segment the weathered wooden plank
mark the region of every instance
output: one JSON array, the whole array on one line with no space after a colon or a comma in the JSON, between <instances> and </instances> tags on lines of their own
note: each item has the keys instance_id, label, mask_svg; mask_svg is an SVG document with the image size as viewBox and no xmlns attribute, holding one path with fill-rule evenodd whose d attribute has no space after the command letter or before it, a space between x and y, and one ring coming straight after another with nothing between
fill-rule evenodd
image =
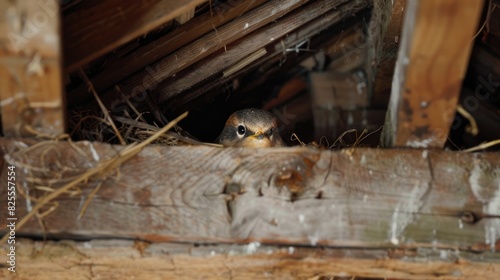
<instances>
[{"instance_id":1,"label":"weathered wooden plank","mask_svg":"<svg viewBox=\"0 0 500 280\"><path fill-rule=\"evenodd\" d=\"M218 28L222 25L265 2L265 0L257 0L253 1L241 0L235 0L217 4L212 13L208 12L196 17L168 34L151 43L141 47L129 54L124 56L116 55L110 55L103 70L90 78L97 92L102 92L124 79L178 49L205 34ZM70 91L71 97L70 104L78 104L82 101L89 98L87 86L85 83Z\"/></svg>"},{"instance_id":2,"label":"weathered wooden plank","mask_svg":"<svg viewBox=\"0 0 500 280\"><path fill-rule=\"evenodd\" d=\"M278 21L263 28L258 33L250 34L240 41L228 46L227 50L204 60L197 64L195 69L177 77L169 79L159 85L156 91L159 101L162 102L174 97L183 91L219 73L225 69L230 67L251 54L260 48L265 47L269 50L267 57L271 57L277 55L285 56L288 52L295 52L294 46L308 40L313 36L353 14L362 10L368 6L368 2L361 0L352 1L344 4L345 0L337 0L335 1L325 0L311 3L301 9L291 13ZM188 98L194 99L198 95L192 95Z\"/></svg>"},{"instance_id":3,"label":"weathered wooden plank","mask_svg":"<svg viewBox=\"0 0 500 280\"><path fill-rule=\"evenodd\" d=\"M56 0L40 1L21 0L17 1L0 1L0 103L1 107L3 131L4 135L26 135L31 134L27 130L35 131L42 134L57 135L65 132L65 105L63 95L61 72L61 46L59 5Z\"/></svg>"},{"instance_id":4,"label":"weathered wooden plank","mask_svg":"<svg viewBox=\"0 0 500 280\"><path fill-rule=\"evenodd\" d=\"M307 148L243 149L203 147L172 147L150 146L107 177L92 177L87 183L78 185L79 192L58 197L56 211L43 218L46 233L50 236L66 238L76 236L87 238L102 237L125 238L138 238L153 241L208 242L242 242L255 241L276 244L311 245L369 248L393 247L402 248L433 248L481 252L492 251L497 259L500 246L500 158L498 154L470 154L441 151L360 149L333 152ZM89 142L69 143L44 143L23 152L24 147L32 145L33 141L0 139L3 150L2 184L6 185L7 165L16 165L17 201L16 216L21 219L36 201L21 196L28 192L32 197L40 196L43 191L34 186L58 187L107 159L114 157L122 147ZM41 235L43 231L35 218L19 230L17 234ZM100 182L102 185L82 218L77 218L88 195ZM4 232L7 212L1 211L0 216L0 227ZM0 199L6 201L6 188L1 188Z\"/></svg>"},{"instance_id":5,"label":"weathered wooden plank","mask_svg":"<svg viewBox=\"0 0 500 280\"><path fill-rule=\"evenodd\" d=\"M435 147L442 148L447 139L449 129L454 117L457 102L470 53L476 28L482 11L483 1L473 1L463 0L459 1L449 0L435 1L422 0L418 1L409 1L407 5L402 38L393 83L390 103L383 135L384 146Z\"/></svg>"},{"instance_id":6,"label":"weathered wooden plank","mask_svg":"<svg viewBox=\"0 0 500 280\"><path fill-rule=\"evenodd\" d=\"M308 2L310 0L272 0L261 5L211 32L204 35L195 40L176 51L164 57L123 81L125 82L118 84L124 94L131 99L140 99L147 91L156 89L160 83L169 78L174 76L182 70L219 50L224 50L224 47L263 26L274 21L293 10ZM115 90L111 90L104 93L102 98L105 103L109 104L119 97Z\"/></svg>"},{"instance_id":7,"label":"weathered wooden plank","mask_svg":"<svg viewBox=\"0 0 500 280\"><path fill-rule=\"evenodd\" d=\"M466 262L456 251L434 249L414 251L410 250L402 251L388 249L370 250L345 249L266 246L255 242L244 245L215 245L195 246L188 244L156 243L136 242L128 240L97 240L78 242L65 240L58 242L35 242L21 238L16 244L17 264L16 273L11 273L5 268L0 270L0 278L7 279L29 280L34 279L173 279L355 279L366 277L377 277L377 279L487 279L496 280L500 266L499 262ZM5 254L1 254L0 261L7 265ZM405 256L404 261L398 258Z\"/></svg>"},{"instance_id":8,"label":"weathered wooden plank","mask_svg":"<svg viewBox=\"0 0 500 280\"><path fill-rule=\"evenodd\" d=\"M72 8L70 13L63 18L63 30L66 42L64 46L65 58L65 67L67 71L73 71L94 59L137 37L150 31L183 14L188 12L207 0L164 1L160 0L129 1L117 0L87 0Z\"/></svg>"}]
</instances>

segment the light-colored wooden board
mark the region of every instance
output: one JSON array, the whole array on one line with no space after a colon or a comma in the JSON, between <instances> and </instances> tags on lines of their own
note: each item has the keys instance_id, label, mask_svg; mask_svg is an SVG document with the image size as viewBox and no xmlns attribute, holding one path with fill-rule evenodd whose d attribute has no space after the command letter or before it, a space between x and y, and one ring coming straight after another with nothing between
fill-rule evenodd
<instances>
[{"instance_id":1,"label":"light-colored wooden board","mask_svg":"<svg viewBox=\"0 0 500 280\"><path fill-rule=\"evenodd\" d=\"M445 0L437 1L421 0L407 2L402 38L394 75L390 102L383 137L383 144L388 147L399 146L415 147L442 148L446 142L449 130L455 114L455 110L470 54L473 42L473 37L476 32L484 1L454 0Z\"/></svg>"},{"instance_id":2,"label":"light-colored wooden board","mask_svg":"<svg viewBox=\"0 0 500 280\"><path fill-rule=\"evenodd\" d=\"M361 149L327 151L310 148L244 149L197 146L176 147L150 146L106 177L93 177L69 194L59 197L54 212L43 218L46 233L51 237L70 238L77 236L88 239L99 237L118 238L135 238L152 241L168 241L206 243L222 242L239 243L253 241L270 244L370 248L431 248L464 251L494 252L493 257L498 259L500 224L500 156L494 153L470 154L444 151ZM97 143L79 142L73 145L63 142L43 143L24 153L15 151L35 143L31 141L1 139L2 155L2 184L6 185L7 165L16 165L17 200L16 215L21 219L36 202L21 195L27 192L36 198L44 191L35 186L56 188L94 167L104 160L115 156L122 147ZM34 217L22 228L17 229L18 234L42 235L44 231ZM103 183L81 219L77 218L89 194L99 183ZM0 229L5 229L6 211L0 213ZM1 188L0 199L6 201L6 188Z\"/></svg>"},{"instance_id":3,"label":"light-colored wooden board","mask_svg":"<svg viewBox=\"0 0 500 280\"><path fill-rule=\"evenodd\" d=\"M195 9L192 9L188 11L188 12L181 15L175 18L176 21L181 25L182 25L189 21L194 17L195 13Z\"/></svg>"},{"instance_id":4,"label":"light-colored wooden board","mask_svg":"<svg viewBox=\"0 0 500 280\"><path fill-rule=\"evenodd\" d=\"M83 65L109 52L123 44L146 33L191 10L207 0L187 0L181 1L147 0L141 1L129 0L125 1L121 0L86 0L75 6L63 19L63 29L65 40L64 48L65 56L65 71L74 71Z\"/></svg>"},{"instance_id":5,"label":"light-colored wooden board","mask_svg":"<svg viewBox=\"0 0 500 280\"><path fill-rule=\"evenodd\" d=\"M374 250L322 248L312 248L289 246L281 247L269 246L254 242L244 245L230 245L220 244L197 246L189 244L135 242L128 240L97 240L78 242L64 240L57 242L35 242L25 239L19 239L16 245L17 261L16 273L11 273L5 268L0 269L0 277L7 280L56 279L311 279L358 279L362 277L370 277L378 279L497 279L500 266L499 262L489 261L464 261L457 252L448 250L422 250L418 251L382 249ZM7 264L6 257L3 253L0 258L3 264Z\"/></svg>"},{"instance_id":6,"label":"light-colored wooden board","mask_svg":"<svg viewBox=\"0 0 500 280\"><path fill-rule=\"evenodd\" d=\"M30 128L38 133L53 135L64 133L65 129L65 104L62 86L61 69L61 42L59 4L54 0L42 1L21 0L17 1L0 1L0 97L3 131L4 135L30 135L26 128Z\"/></svg>"}]
</instances>

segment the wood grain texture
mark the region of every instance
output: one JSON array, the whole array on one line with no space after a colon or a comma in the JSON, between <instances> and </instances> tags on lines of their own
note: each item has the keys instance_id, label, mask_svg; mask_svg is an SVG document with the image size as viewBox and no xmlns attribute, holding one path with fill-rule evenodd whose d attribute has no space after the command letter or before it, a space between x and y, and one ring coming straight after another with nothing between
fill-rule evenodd
<instances>
[{"instance_id":1,"label":"wood grain texture","mask_svg":"<svg viewBox=\"0 0 500 280\"><path fill-rule=\"evenodd\" d=\"M447 139L449 129L454 117L459 94L472 46L473 40L482 10L483 1L453 0L433 1L422 0L407 2L402 39L394 76L390 103L385 128L383 143L387 146L431 147L442 148Z\"/></svg>"},{"instance_id":2,"label":"wood grain texture","mask_svg":"<svg viewBox=\"0 0 500 280\"><path fill-rule=\"evenodd\" d=\"M184 91L209 78L217 75L225 69L230 67L251 54L260 48L265 47L268 51L266 58L272 57L278 55L282 55L284 60L287 52L296 52L292 49L298 44L309 39L333 25L362 10L368 6L369 2L356 0L345 3L345 0L337 0L335 1L325 0L311 3L298 10L291 13L285 16L278 21L262 28L259 32L251 34L227 47L227 51L222 51L197 63L195 68L174 78L170 78L159 85L156 91L160 102L166 101L180 94ZM183 102L196 98L200 94L193 94L189 96L183 96ZM218 80L224 80L221 76Z\"/></svg>"},{"instance_id":3,"label":"wood grain texture","mask_svg":"<svg viewBox=\"0 0 500 280\"><path fill-rule=\"evenodd\" d=\"M224 50L224 47L263 26L274 21L293 10L308 2L308 0L273 0L265 3L207 34L200 37L176 51L164 57L128 78L119 85L123 93L129 98L134 99L143 95L148 91L156 89L160 83L170 77L174 77L177 73L219 50ZM114 90L110 90L104 93L103 101L108 104L120 97Z\"/></svg>"},{"instance_id":4,"label":"wood grain texture","mask_svg":"<svg viewBox=\"0 0 500 280\"><path fill-rule=\"evenodd\" d=\"M71 9L71 13L67 14L63 19L63 29L65 40L64 50L65 54L65 65L66 71L74 71L83 65L125 43L146 33L179 16L188 12L207 0L186 0L182 1L148 0L139 1L131 0L126 1L120 0L86 0Z\"/></svg>"},{"instance_id":5,"label":"wood grain texture","mask_svg":"<svg viewBox=\"0 0 500 280\"><path fill-rule=\"evenodd\" d=\"M65 133L65 106L63 94L61 72L61 46L59 4L54 0L21 0L17 1L0 1L0 95L3 131L4 135L31 135L26 130L27 126L40 133L54 135Z\"/></svg>"},{"instance_id":6,"label":"wood grain texture","mask_svg":"<svg viewBox=\"0 0 500 280\"><path fill-rule=\"evenodd\" d=\"M373 5L372 14L366 30L367 35L366 38L367 43L365 47L366 59L364 62L364 69L367 80L370 96L373 91L377 70L382 57L382 53L384 49L384 38L387 31L390 20L391 19L392 9L394 5L394 0L380 0L376 1L373 1Z\"/></svg>"},{"instance_id":7,"label":"wood grain texture","mask_svg":"<svg viewBox=\"0 0 500 280\"><path fill-rule=\"evenodd\" d=\"M58 242L35 242L20 238L16 249L19 266L15 274L5 269L0 269L0 277L7 280L56 279L262 279L357 279L361 277L376 277L382 279L497 279L500 266L499 262L466 262L456 252L448 250L434 250L406 251L387 249L370 250L354 249L317 248L267 246L255 242L244 245L226 245L222 244L198 246L188 244L135 242L128 240L97 240L78 242L65 240ZM1 254L0 261L5 262L5 255Z\"/></svg>"},{"instance_id":8,"label":"wood grain texture","mask_svg":"<svg viewBox=\"0 0 500 280\"><path fill-rule=\"evenodd\" d=\"M116 84L120 81L143 69L150 64L175 51L205 34L218 28L222 25L247 12L265 2L265 0L257 0L253 1L241 0L234 0L218 4L214 9L212 14L209 12L196 17L178 28L170 32L166 35L126 55L113 54L109 56L105 66L102 71L90 78L97 92L102 92ZM70 104L77 104L82 101L90 98L86 84L83 84L78 87L70 91L71 97Z\"/></svg>"},{"instance_id":9,"label":"wood grain texture","mask_svg":"<svg viewBox=\"0 0 500 280\"><path fill-rule=\"evenodd\" d=\"M378 107L386 107L390 97L392 82L399 44L401 40L401 31L403 24L403 17L405 12L406 0L394 0L392 7L392 12L386 32L383 39L381 52L374 82L372 105Z\"/></svg>"},{"instance_id":10,"label":"wood grain texture","mask_svg":"<svg viewBox=\"0 0 500 280\"><path fill-rule=\"evenodd\" d=\"M311 245L369 248L432 248L493 253L492 258L498 258L500 230L500 158L498 154L468 154L439 151L360 149L333 152L304 148L250 149L199 147L177 147L149 146L109 176L91 178L87 183L79 185L80 191L57 198L57 210L43 219L48 236L67 238L77 236L88 239L97 237L136 238L152 241L170 241L203 243L224 242L238 243L252 241L274 244ZM21 218L35 201L21 196L23 191L35 197L43 192L34 186L57 187L98 164L102 160L115 156L122 147L97 143L79 142L72 146L68 143L43 143L22 154L15 151L35 143L31 141L0 139L3 155L2 184L6 185L6 163L17 166L18 203L16 213ZM99 182L103 184L81 220L77 217L89 193ZM18 229L17 234L42 235L42 229L34 218L24 228ZM0 214L1 228L5 229L6 214L3 210ZM1 188L0 199L6 201L6 188Z\"/></svg>"}]
</instances>

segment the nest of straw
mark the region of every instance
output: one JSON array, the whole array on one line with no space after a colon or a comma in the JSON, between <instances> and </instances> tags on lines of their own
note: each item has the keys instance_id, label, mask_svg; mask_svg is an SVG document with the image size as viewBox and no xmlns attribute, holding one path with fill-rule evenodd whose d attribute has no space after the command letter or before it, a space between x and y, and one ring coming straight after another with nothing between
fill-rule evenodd
<instances>
[{"instance_id":1,"label":"nest of straw","mask_svg":"<svg viewBox=\"0 0 500 280\"><path fill-rule=\"evenodd\" d=\"M86 82L90 92L93 94L100 108L96 109L91 109L75 108L69 112L69 118L68 122L70 129L70 135L73 140L89 140L112 144L119 144L124 145L134 143L141 143L155 134L169 122L156 104L148 99L149 111L142 113L131 103L118 87L114 89L121 95L123 103L127 108L118 115L111 114L101 101L92 84L84 72L80 71L81 78ZM210 145L221 146L213 144L200 142L195 138L176 124L173 125L173 131L166 131L162 134L156 136L152 143L172 146L183 145Z\"/></svg>"}]
</instances>

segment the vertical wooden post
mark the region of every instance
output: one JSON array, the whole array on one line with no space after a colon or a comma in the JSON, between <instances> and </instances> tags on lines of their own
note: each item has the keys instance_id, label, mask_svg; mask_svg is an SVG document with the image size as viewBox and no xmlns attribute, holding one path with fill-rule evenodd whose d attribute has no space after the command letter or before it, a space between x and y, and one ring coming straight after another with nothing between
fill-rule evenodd
<instances>
[{"instance_id":1,"label":"vertical wooden post","mask_svg":"<svg viewBox=\"0 0 500 280\"><path fill-rule=\"evenodd\" d=\"M413 0L408 2L404 22L402 38L394 75L390 102L382 139L383 145L388 147L397 146L403 146L429 148L442 148L446 142L449 130L455 114L455 110L466 69L473 42L473 37L476 32L482 9L483 1L458 0Z\"/></svg>"},{"instance_id":2,"label":"vertical wooden post","mask_svg":"<svg viewBox=\"0 0 500 280\"><path fill-rule=\"evenodd\" d=\"M29 135L30 128L39 133L54 135L63 133L65 129L64 104L61 67L61 41L59 3L55 0L0 0L0 94L3 131L4 135Z\"/></svg>"}]
</instances>

